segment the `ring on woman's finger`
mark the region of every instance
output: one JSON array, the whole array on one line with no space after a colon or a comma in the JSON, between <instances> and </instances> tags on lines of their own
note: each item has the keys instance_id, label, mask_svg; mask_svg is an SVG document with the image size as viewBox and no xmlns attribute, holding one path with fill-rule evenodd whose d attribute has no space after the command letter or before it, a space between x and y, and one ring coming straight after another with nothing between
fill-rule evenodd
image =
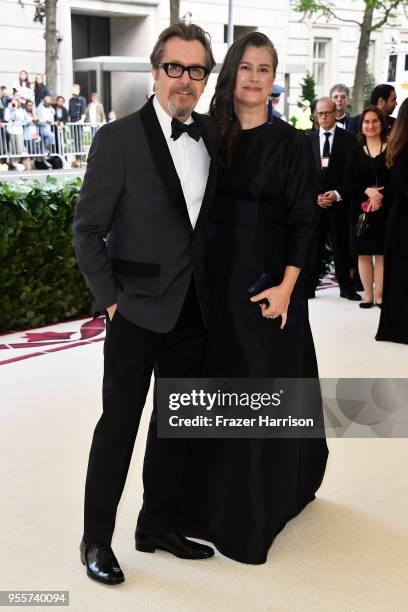
<instances>
[{"instance_id":1,"label":"ring on woman's finger","mask_svg":"<svg viewBox=\"0 0 408 612\"><path fill-rule=\"evenodd\" d=\"M268 315L267 318L270 319L275 319L280 315Z\"/></svg>"}]
</instances>

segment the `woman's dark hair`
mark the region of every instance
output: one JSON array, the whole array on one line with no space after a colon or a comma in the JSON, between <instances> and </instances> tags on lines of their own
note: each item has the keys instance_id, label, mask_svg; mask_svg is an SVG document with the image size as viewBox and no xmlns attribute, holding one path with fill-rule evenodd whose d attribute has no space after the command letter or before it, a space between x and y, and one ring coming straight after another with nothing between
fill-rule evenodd
<instances>
[{"instance_id":1,"label":"woman's dark hair","mask_svg":"<svg viewBox=\"0 0 408 612\"><path fill-rule=\"evenodd\" d=\"M393 166L402 149L407 145L408 141L408 99L405 99L401 106L400 106L397 118L394 124L389 137L386 155L386 162L388 167Z\"/></svg>"},{"instance_id":2,"label":"woman's dark hair","mask_svg":"<svg viewBox=\"0 0 408 612\"><path fill-rule=\"evenodd\" d=\"M37 95L42 92L45 88L44 78L42 74L38 73L37 72L34 83L34 90L36 95ZM42 83L38 83L37 79L40 75L42 79Z\"/></svg>"},{"instance_id":3,"label":"woman's dark hair","mask_svg":"<svg viewBox=\"0 0 408 612\"><path fill-rule=\"evenodd\" d=\"M235 86L237 73L241 59L247 47L251 46L259 48L266 48L271 54L273 70L275 75L278 63L278 58L276 50L270 39L265 35L259 32L252 32L238 38L229 48L225 57L217 82L214 95L211 101L210 108L210 115L214 117L220 125L222 133L222 142L220 155L222 163L227 165L231 161L232 153L234 146L238 140L241 130L240 123L233 110L233 97Z\"/></svg>"},{"instance_id":4,"label":"woman's dark hair","mask_svg":"<svg viewBox=\"0 0 408 612\"><path fill-rule=\"evenodd\" d=\"M366 143L366 138L362 131L362 127L364 119L367 113L371 112L375 114L378 118L381 124L381 130L380 137L382 142L386 142L388 135L388 125L384 114L378 107L374 106L370 106L365 108L361 114L358 125L357 137L358 143L365 145Z\"/></svg>"},{"instance_id":5,"label":"woman's dark hair","mask_svg":"<svg viewBox=\"0 0 408 612\"><path fill-rule=\"evenodd\" d=\"M206 66L210 72L215 64L211 46L211 40L209 34L200 27L194 24L187 24L183 22L179 22L170 26L161 32L150 56L150 63L155 69L162 60L164 50L166 42L171 38L176 37L188 42L197 40L203 45L206 55Z\"/></svg>"},{"instance_id":6,"label":"woman's dark hair","mask_svg":"<svg viewBox=\"0 0 408 612\"><path fill-rule=\"evenodd\" d=\"M29 78L28 72L25 70L21 70L19 74L19 82L20 86L22 86L24 82L27 88L31 88L31 84ZM20 76L21 74L21 72L23 72L27 75L26 78L27 79L22 80Z\"/></svg>"}]
</instances>

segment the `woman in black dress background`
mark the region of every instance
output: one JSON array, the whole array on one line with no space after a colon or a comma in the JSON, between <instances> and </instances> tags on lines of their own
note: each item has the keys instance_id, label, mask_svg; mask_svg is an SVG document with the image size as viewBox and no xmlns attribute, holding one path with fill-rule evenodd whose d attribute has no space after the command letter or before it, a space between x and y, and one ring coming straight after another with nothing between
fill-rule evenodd
<instances>
[{"instance_id":1,"label":"woman in black dress background","mask_svg":"<svg viewBox=\"0 0 408 612\"><path fill-rule=\"evenodd\" d=\"M272 119L271 104L266 105L276 74L277 54L270 40L264 34L252 33L235 41L226 55L211 105L211 113L220 124L223 135L219 184L209 229L209 253L215 315L209 338L204 376L232 378L263 377L317 378L318 372L301 271L313 259L311 251L315 238L315 208L314 164L310 144L304 134L277 118ZM256 564L265 562L269 548L276 534L313 499L324 475L328 452L325 438L276 438L272 439L228 439L194 440L194 455L186 470L181 503L181 531L191 536L212 541L222 553L238 561ZM270 287L251 301L247 290L265 272L270 272ZM262 298L267 298L269 306L257 304Z\"/></svg>"},{"instance_id":2,"label":"woman in black dress background","mask_svg":"<svg viewBox=\"0 0 408 612\"><path fill-rule=\"evenodd\" d=\"M393 203L391 207L387 224L384 260L384 284L383 303L376 340L392 341L408 344L408 262L407 239L408 217L408 99L406 99L401 106L389 139L386 160L388 165L391 169L391 182L393 197Z\"/></svg>"},{"instance_id":3,"label":"woman in black dress background","mask_svg":"<svg viewBox=\"0 0 408 612\"><path fill-rule=\"evenodd\" d=\"M357 137L360 143L350 154L345 170L344 189L350 195L351 203L351 242L353 255L358 255L359 272L365 294L365 301L359 304L360 308L370 308L375 303L381 307L383 288L383 267L386 220L390 204L390 195L389 184L390 174L385 161L387 142L388 128L384 114L376 107L372 106L365 109L361 115ZM361 219L364 213L366 218Z\"/></svg>"}]
</instances>

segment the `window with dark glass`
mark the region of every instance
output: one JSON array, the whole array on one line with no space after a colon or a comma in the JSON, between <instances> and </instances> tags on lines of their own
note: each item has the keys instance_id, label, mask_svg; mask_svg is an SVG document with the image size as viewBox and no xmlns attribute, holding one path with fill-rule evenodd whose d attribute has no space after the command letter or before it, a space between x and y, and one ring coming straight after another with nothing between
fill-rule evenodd
<instances>
[{"instance_id":1,"label":"window with dark glass","mask_svg":"<svg viewBox=\"0 0 408 612\"><path fill-rule=\"evenodd\" d=\"M257 26L252 26L234 25L233 31L233 35L234 41L241 36L257 30ZM226 23L224 26L224 43L228 43L228 26Z\"/></svg>"},{"instance_id":2,"label":"window with dark glass","mask_svg":"<svg viewBox=\"0 0 408 612\"><path fill-rule=\"evenodd\" d=\"M388 76L387 81L390 82L395 82L396 78L397 59L397 55L390 55L389 59L388 72Z\"/></svg>"}]
</instances>

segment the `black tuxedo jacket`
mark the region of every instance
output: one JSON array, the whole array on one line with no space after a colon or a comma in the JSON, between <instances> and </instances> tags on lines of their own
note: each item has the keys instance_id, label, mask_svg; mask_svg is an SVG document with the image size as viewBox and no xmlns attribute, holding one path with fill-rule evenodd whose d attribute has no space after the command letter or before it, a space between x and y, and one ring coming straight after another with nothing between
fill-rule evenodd
<instances>
[{"instance_id":1,"label":"black tuxedo jacket","mask_svg":"<svg viewBox=\"0 0 408 612\"><path fill-rule=\"evenodd\" d=\"M342 123L343 123L344 127L343 129L349 130L350 131L349 127L352 122L352 117L348 114L346 112L345 117ZM342 129L341 126L340 129Z\"/></svg>"},{"instance_id":2,"label":"black tuxedo jacket","mask_svg":"<svg viewBox=\"0 0 408 612\"><path fill-rule=\"evenodd\" d=\"M151 98L141 110L101 127L96 133L89 152L87 168L74 216L73 230L75 247L79 266L101 310L117 302L119 312L130 321L144 328L162 333L170 331L174 326L180 313L193 270L204 323L208 325L211 311L206 274L206 221L214 196L216 184L216 158L219 137L217 124L209 117L193 113L193 119L201 124L204 142L211 158L208 180L199 216L194 229L191 225L181 185L168 147L153 106Z\"/></svg>"},{"instance_id":3,"label":"black tuxedo jacket","mask_svg":"<svg viewBox=\"0 0 408 612\"><path fill-rule=\"evenodd\" d=\"M347 130L351 132L353 135L357 134L358 130L359 123L361 115L357 115L350 118L349 123L347 127Z\"/></svg>"},{"instance_id":4,"label":"black tuxedo jacket","mask_svg":"<svg viewBox=\"0 0 408 612\"><path fill-rule=\"evenodd\" d=\"M334 135L328 167L324 169L321 168L319 134L318 130L309 132L307 136L311 139L320 194L330 190L336 190L340 195L342 199L345 199L345 194L343 184L344 171L347 158L350 152L357 144L355 137L349 131L336 127Z\"/></svg>"}]
</instances>

